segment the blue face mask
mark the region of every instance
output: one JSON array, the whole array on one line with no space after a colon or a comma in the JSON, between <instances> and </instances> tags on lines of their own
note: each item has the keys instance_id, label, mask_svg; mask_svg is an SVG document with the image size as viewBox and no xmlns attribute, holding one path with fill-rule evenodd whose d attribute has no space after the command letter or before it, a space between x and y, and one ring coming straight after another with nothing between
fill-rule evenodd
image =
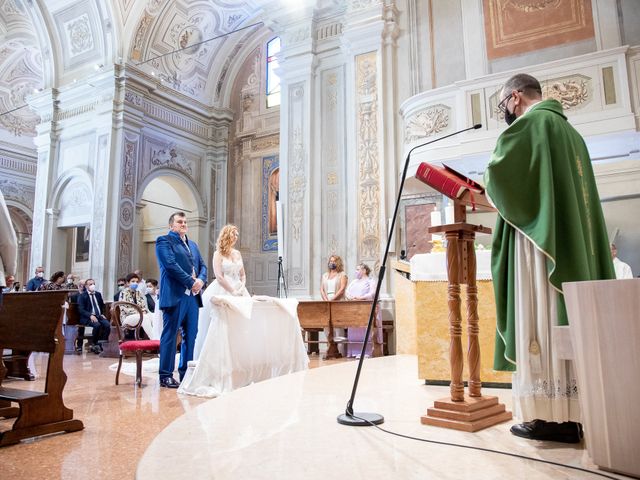
<instances>
[{"instance_id":1,"label":"blue face mask","mask_svg":"<svg viewBox=\"0 0 640 480\"><path fill-rule=\"evenodd\" d=\"M138 283L132 283L128 286L133 290L137 290L138 287Z\"/></svg>"}]
</instances>

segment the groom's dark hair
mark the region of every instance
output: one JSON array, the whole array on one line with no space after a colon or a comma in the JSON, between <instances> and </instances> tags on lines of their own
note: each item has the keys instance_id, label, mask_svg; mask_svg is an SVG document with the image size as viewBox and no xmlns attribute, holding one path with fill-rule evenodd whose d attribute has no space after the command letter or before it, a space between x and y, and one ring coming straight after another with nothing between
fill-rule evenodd
<instances>
[{"instance_id":1,"label":"groom's dark hair","mask_svg":"<svg viewBox=\"0 0 640 480\"><path fill-rule=\"evenodd\" d=\"M175 217L179 217L186 218L186 214L185 213L181 211L176 211L178 212L174 212L169 218L169 222L167 223L171 226L173 224L174 220Z\"/></svg>"}]
</instances>

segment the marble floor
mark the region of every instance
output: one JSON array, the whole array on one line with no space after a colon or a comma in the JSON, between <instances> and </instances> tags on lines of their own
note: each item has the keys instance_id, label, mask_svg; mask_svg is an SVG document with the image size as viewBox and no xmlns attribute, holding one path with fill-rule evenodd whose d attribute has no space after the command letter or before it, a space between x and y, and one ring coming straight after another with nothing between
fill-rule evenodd
<instances>
[{"instance_id":1,"label":"marble floor","mask_svg":"<svg viewBox=\"0 0 640 480\"><path fill-rule=\"evenodd\" d=\"M478 479L511 478L551 479L564 478L599 478L592 474L489 453L420 442L390 435L370 427L356 428L339 425L334 418L345 409L356 367L353 361L324 362L313 356L310 370L252 385L213 400L178 396L174 390L160 389L152 376L141 389L134 388L132 376L121 376L121 385L114 386L114 373L108 369L114 360L89 355L65 356L65 366L69 379L65 393L65 402L86 425L83 432L42 437L0 449L0 479L162 479L308 479L333 477L355 479L399 478ZM510 436L507 423L472 434L420 425L419 418L435 400L447 395L447 387L425 386L417 377L417 359L411 356L393 356L367 361L363 370L355 410L377 412L385 416L384 428L407 435L496 449L562 463L594 469L583 446L532 442ZM510 391L485 389L483 393L496 395L510 408ZM15 380L8 382L14 387L42 388L42 380L27 382ZM0 428L6 429L11 422L0 420ZM608 472L612 478L625 478Z\"/></svg>"},{"instance_id":2,"label":"marble floor","mask_svg":"<svg viewBox=\"0 0 640 480\"><path fill-rule=\"evenodd\" d=\"M91 353L80 355L64 355L64 366L68 379L64 393L65 405L74 410L74 417L83 421L85 428L80 432L52 435L23 441L21 444L0 448L0 480L45 479L57 480L92 479L110 480L115 479L132 479L140 458L153 439L174 420L207 400L195 397L178 396L175 390L159 388L156 376L143 377L143 388L135 388L133 376L120 375L120 385L114 385L115 372L108 369L118 359L102 359ZM44 380L40 378L33 382L9 379L3 381L3 386L36 390L44 390ZM324 361L313 355L310 364L311 368L332 364L337 361ZM46 354L36 354L36 370L43 373ZM13 420L0 420L0 430L10 429Z\"/></svg>"}]
</instances>

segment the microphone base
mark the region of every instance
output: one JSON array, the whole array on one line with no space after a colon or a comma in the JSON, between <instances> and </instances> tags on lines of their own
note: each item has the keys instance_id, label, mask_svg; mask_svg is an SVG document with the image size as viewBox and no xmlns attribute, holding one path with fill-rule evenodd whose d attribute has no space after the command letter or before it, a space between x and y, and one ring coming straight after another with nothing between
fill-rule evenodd
<instances>
[{"instance_id":1,"label":"microphone base","mask_svg":"<svg viewBox=\"0 0 640 480\"><path fill-rule=\"evenodd\" d=\"M346 414L342 414L337 417L337 422L343 425L352 426L371 426L371 424L378 425L384 423L384 416L374 413L369 413L355 412L353 416Z\"/></svg>"}]
</instances>

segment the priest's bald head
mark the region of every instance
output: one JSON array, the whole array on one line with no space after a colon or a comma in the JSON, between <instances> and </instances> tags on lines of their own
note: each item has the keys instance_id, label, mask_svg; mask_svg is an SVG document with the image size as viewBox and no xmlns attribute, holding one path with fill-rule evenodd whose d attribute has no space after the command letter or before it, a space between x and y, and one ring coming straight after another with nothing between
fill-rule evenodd
<instances>
[{"instance_id":1,"label":"priest's bald head","mask_svg":"<svg viewBox=\"0 0 640 480\"><path fill-rule=\"evenodd\" d=\"M521 73L513 76L506 81L501 91L500 98L502 99L498 105L499 110L503 113L505 120L509 125L517 118L524 114L528 108L542 99L542 91L539 81L534 77L530 75Z\"/></svg>"}]
</instances>

